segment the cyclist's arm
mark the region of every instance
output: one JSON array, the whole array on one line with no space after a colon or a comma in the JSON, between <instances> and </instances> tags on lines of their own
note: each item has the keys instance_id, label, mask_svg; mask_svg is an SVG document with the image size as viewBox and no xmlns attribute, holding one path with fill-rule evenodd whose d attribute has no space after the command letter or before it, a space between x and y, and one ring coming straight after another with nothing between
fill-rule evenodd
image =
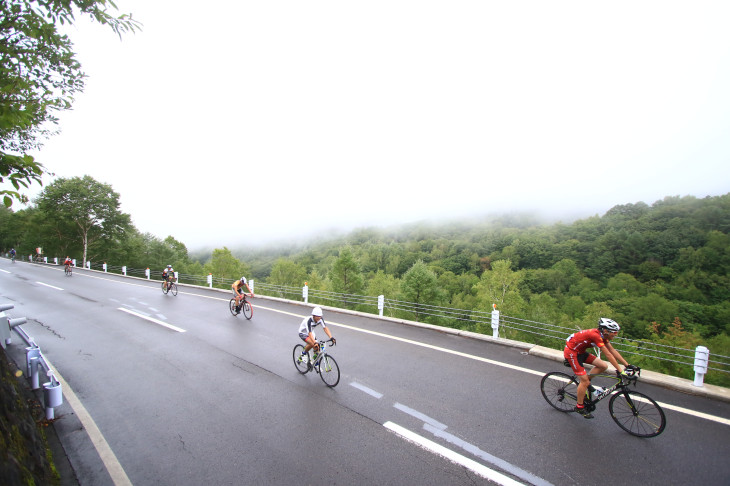
<instances>
[{"instance_id":1,"label":"cyclist's arm","mask_svg":"<svg viewBox=\"0 0 730 486\"><path fill-rule=\"evenodd\" d=\"M617 371L623 371L623 369L619 367L618 361L620 361L625 365L623 366L628 366L628 363L614 347L610 343L606 342L605 345L606 352L606 356L609 361L614 367Z\"/></svg>"}]
</instances>

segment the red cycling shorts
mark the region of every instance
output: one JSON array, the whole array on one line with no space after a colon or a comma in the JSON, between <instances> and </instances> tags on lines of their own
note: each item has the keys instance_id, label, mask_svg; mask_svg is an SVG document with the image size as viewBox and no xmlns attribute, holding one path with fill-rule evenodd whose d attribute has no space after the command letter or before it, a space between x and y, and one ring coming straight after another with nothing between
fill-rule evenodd
<instances>
[{"instance_id":1,"label":"red cycling shorts","mask_svg":"<svg viewBox=\"0 0 730 486\"><path fill-rule=\"evenodd\" d=\"M586 363L591 364L597 358L595 355L588 353L577 353L573 351L566 347L564 350L564 355L565 359L569 362L571 368L576 376L586 375L586 371L582 364Z\"/></svg>"}]
</instances>

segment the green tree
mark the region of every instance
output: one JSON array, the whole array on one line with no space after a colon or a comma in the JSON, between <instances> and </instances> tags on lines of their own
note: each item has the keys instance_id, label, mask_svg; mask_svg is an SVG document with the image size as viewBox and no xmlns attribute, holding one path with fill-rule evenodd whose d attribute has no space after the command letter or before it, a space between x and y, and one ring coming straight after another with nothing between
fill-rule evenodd
<instances>
[{"instance_id":1,"label":"green tree","mask_svg":"<svg viewBox=\"0 0 730 486\"><path fill-rule=\"evenodd\" d=\"M267 279L267 283L274 285L302 287L307 279L307 275L306 270L303 266L285 258L279 258L273 265Z\"/></svg>"},{"instance_id":2,"label":"green tree","mask_svg":"<svg viewBox=\"0 0 730 486\"><path fill-rule=\"evenodd\" d=\"M108 8L117 8L111 0L15 0L0 2L0 183L10 182L14 189L0 189L5 206L11 206L13 199L27 202L27 197L19 192L34 182L41 183L42 174L48 173L43 165L26 153L42 146L42 140L53 134L48 127L57 123L56 113L71 108L74 95L83 90L85 76L75 56L70 39L58 31L57 24L67 25L75 22L75 12L87 15L100 24L108 26L119 35L139 29L140 24L125 14L116 17L109 13Z\"/></svg>"},{"instance_id":3,"label":"green tree","mask_svg":"<svg viewBox=\"0 0 730 486\"><path fill-rule=\"evenodd\" d=\"M210 261L203 267L216 278L220 278L234 281L250 273L250 268L245 264L236 258L227 247L213 250L212 257Z\"/></svg>"},{"instance_id":4,"label":"green tree","mask_svg":"<svg viewBox=\"0 0 730 486\"><path fill-rule=\"evenodd\" d=\"M81 244L83 254L82 261L86 262L89 245L100 239L112 239L132 227L130 215L120 212L119 194L114 191L110 185L98 182L88 175L82 178L76 177L69 179L61 178L56 180L42 191L36 200L38 208L50 219L57 219L72 225Z\"/></svg>"},{"instance_id":5,"label":"green tree","mask_svg":"<svg viewBox=\"0 0 730 486\"><path fill-rule=\"evenodd\" d=\"M350 247L345 247L340 252L339 256L335 261L329 274L329 278L331 283L331 290L334 292L348 295L361 293L363 288L363 277L358 263L353 256L352 251ZM348 306L348 298L344 297L344 304Z\"/></svg>"},{"instance_id":6,"label":"green tree","mask_svg":"<svg viewBox=\"0 0 730 486\"><path fill-rule=\"evenodd\" d=\"M519 292L519 285L521 281L521 275L511 269L511 260L499 260L492 263L492 270L484 272L477 286L477 298L481 308L491 310L494 303L498 308L508 315L516 316L520 314L524 306L524 301Z\"/></svg>"},{"instance_id":7,"label":"green tree","mask_svg":"<svg viewBox=\"0 0 730 486\"><path fill-rule=\"evenodd\" d=\"M422 260L418 260L404 275L401 282L401 290L403 298L408 302L416 304L414 310L416 320L420 320L422 314L424 310L422 305L438 305L440 301L440 296L437 277Z\"/></svg>"}]
</instances>

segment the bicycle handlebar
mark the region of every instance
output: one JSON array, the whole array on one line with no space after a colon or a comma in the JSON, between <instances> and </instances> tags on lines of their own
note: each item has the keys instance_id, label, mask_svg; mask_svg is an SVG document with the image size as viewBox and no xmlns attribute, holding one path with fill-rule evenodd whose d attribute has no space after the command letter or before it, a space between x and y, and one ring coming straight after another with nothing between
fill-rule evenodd
<instances>
[{"instance_id":1,"label":"bicycle handlebar","mask_svg":"<svg viewBox=\"0 0 730 486\"><path fill-rule=\"evenodd\" d=\"M626 370L623 373L617 370L616 371L617 376L621 379L622 383L625 379L627 384L633 384L635 385L641 373L641 368L632 369Z\"/></svg>"}]
</instances>

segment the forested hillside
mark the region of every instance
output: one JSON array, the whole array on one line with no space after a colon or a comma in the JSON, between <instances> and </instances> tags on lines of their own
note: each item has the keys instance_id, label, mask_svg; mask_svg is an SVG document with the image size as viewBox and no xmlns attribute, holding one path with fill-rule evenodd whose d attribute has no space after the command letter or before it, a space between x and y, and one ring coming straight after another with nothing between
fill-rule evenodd
<instances>
[{"instance_id":1,"label":"forested hillside","mask_svg":"<svg viewBox=\"0 0 730 486\"><path fill-rule=\"evenodd\" d=\"M624 337L689 347L704 344L715 354L730 355L730 194L716 197L668 197L651 205L641 203L618 205L604 214L568 223L541 224L528 216L491 217L475 221L437 225L424 223L395 228L365 228L337 238L315 240L301 245L230 249L224 247L191 258L185 245L170 236L163 240L151 234L141 234L123 217L112 218L125 224L105 234L101 229L87 248L89 259L121 263L131 267L160 269L169 262L182 273L193 275L212 274L234 279L242 273L264 283L300 288L306 280L311 288L346 294L385 296L390 299L469 310L490 311L495 303L503 314L541 322L584 328L594 325L599 316L609 316L621 323ZM83 250L78 230L54 205L48 205L43 193L35 207L21 211L0 210L0 246L5 252L13 245L23 255L40 245L48 255L80 257ZM463 325L425 316L407 315L400 316L454 327Z\"/></svg>"}]
</instances>

